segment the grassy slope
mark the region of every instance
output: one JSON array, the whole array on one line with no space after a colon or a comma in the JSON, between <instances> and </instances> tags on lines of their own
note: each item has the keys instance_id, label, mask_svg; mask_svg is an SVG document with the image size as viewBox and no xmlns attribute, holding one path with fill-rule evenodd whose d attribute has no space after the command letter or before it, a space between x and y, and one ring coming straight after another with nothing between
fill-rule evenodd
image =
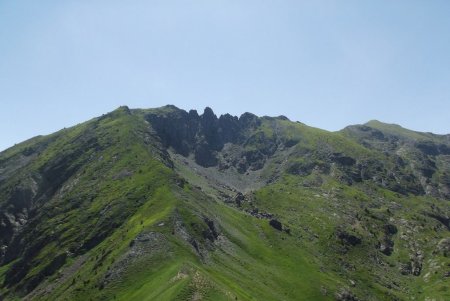
<instances>
[{"instance_id":1,"label":"grassy slope","mask_svg":"<svg viewBox=\"0 0 450 301\"><path fill-rule=\"evenodd\" d=\"M276 214L282 222L291 228L292 233L296 233L304 248L309 251L313 260L345 285L345 279L353 279L358 284L352 290L365 300L391 300L394 296L403 300L413 296L427 296L443 300L447 299L450 295L441 273L445 270L445 266L450 263L447 257L433 256L434 248L441 239L447 237L448 233L443 229L436 231L432 229L439 223L422 215L430 205L447 206L446 202L434 199L411 197L400 197L387 191L374 191L375 194L368 197L363 189L341 185L333 180L326 181L320 188L305 188L298 185L298 180L289 176L282 181L256 192L256 203L259 208L263 208ZM420 277L412 276L402 276L398 270L400 263L409 263L409 239L420 242L428 260ZM377 252L375 246L383 234L381 230L383 225L389 222L399 225L404 219L411 223L399 227L399 233L394 236L395 242L394 253L389 257ZM343 226L348 232L353 233L362 239L362 244L351 248L347 251L342 252L342 245L335 235L335 229ZM408 290L388 290L384 284L399 283ZM423 275L436 272L433 280L424 281ZM388 209L393 202L400 205L402 209ZM433 270L428 264L432 261L441 268ZM409 232L408 239L400 239L401 235ZM374 196L385 198L381 201L374 201ZM355 268L348 268L347 262ZM384 264L379 264L380 259ZM408 208L406 214L404 208Z\"/></svg>"},{"instance_id":2,"label":"grassy slope","mask_svg":"<svg viewBox=\"0 0 450 301\"><path fill-rule=\"evenodd\" d=\"M47 203L41 209L45 214L40 217L40 222L35 229L30 229L30 234L36 236L28 241L43 240L52 241L38 252L31 262L32 266L25 279L31 279L40 273L57 254L79 248L83 241L87 241L102 233L106 235L140 207L142 203L159 189L170 182L172 176L169 169L156 160L151 147L144 145L141 139L136 139L136 134L139 130L143 131L142 124L126 113L119 110L100 120L94 120L73 128L66 130L56 142L50 144L35 160L19 171L18 176L31 173L32 174L46 166L55 158L67 156L83 148L82 154L76 157L74 161L68 164L76 165L78 161L85 163L88 159L91 164L84 164ZM79 141L90 135L96 140L95 147L85 149L85 141ZM131 175L120 180L114 177L125 170ZM10 179L10 183L14 184L15 179Z\"/></svg>"},{"instance_id":3,"label":"grassy slope","mask_svg":"<svg viewBox=\"0 0 450 301\"><path fill-rule=\"evenodd\" d=\"M58 286L48 295L37 298L49 299L86 300L90 298L110 298L142 300L187 299L199 292L203 295L215 299L265 299L277 300L302 295L317 297L318 293L316 278L323 278L304 261L302 255L294 253L295 243L289 248L278 248L282 239L289 239L268 226L267 222L256 220L240 212L206 198L201 192L193 191L188 187L182 191L175 192L178 188L169 184L177 177L160 163L130 134L139 130L139 124L124 113L123 116L109 116L99 122L91 122L64 131L62 138L51 144L23 172L39 169L57 156L71 153L81 146L74 141L95 125L98 144L106 146L99 152L87 150L80 160L90 156L96 159L71 178L63 196L53 198L46 206L51 212L35 232L45 237L56 225L58 241L46 245L35 257L26 279L34 277L47 266L52 257L72 247L81 237L80 233L87 239L111 224L102 224L101 220L109 217L99 216L99 212L107 210L111 219L135 212L104 241L85 254L86 262L76 271L61 283L56 274L49 277L47 284L58 280ZM198 211L214 215L219 221L228 247L216 248L207 264L202 263L189 244L172 235L170 227L162 228L154 225L165 219L169 226L175 208L184 208L186 223L191 219L198 219ZM152 230L165 234L171 244L171 252L136 265L126 275L123 281L109 285L101 290L98 285L103 276L112 265L129 247L130 242L139 232ZM119 181L113 177L125 169L134 174ZM182 270L188 275L176 281L171 280ZM75 257L69 259L66 268L76 261ZM75 206L70 203L75 197L80 200ZM64 274L64 266L59 276Z\"/></svg>"},{"instance_id":4,"label":"grassy slope","mask_svg":"<svg viewBox=\"0 0 450 301\"><path fill-rule=\"evenodd\" d=\"M320 293L320 285L330 284L334 283L329 276L321 274L311 263L307 261L296 240L284 233L278 232L269 226L266 221L257 220L236 210L214 202L188 188L180 195L188 198L185 205L167 189L162 189L154 196L155 202L148 202L126 224L89 254L90 259L74 277L75 283L70 279L47 299L60 298L69 300L104 299L110 299L114 297L119 300L188 300L198 292L207 300L231 300L236 297L240 300L296 300L300 295L312 300L324 300ZM180 241L170 233L170 227L163 229L156 225L163 221L170 226L170 214L174 208L186 207L185 220L196 219L195 215L189 216L190 212L203 212L207 214L215 214L224 235L228 238L222 247L212 251L211 257L206 264L201 262L189 246ZM144 260L130 270L122 281L102 290L98 289L95 274L102 275L108 268L108 264L127 249L131 240L139 231L157 231L165 234L171 244L169 255L165 254L149 260ZM101 268L93 269L98 264L97 257L106 264ZM199 204L190 203L199 198L203 203ZM176 278L181 273L185 273L184 277ZM100 254L109 254L102 258Z\"/></svg>"},{"instance_id":5,"label":"grassy slope","mask_svg":"<svg viewBox=\"0 0 450 301\"><path fill-rule=\"evenodd\" d=\"M394 136L402 137L407 139L416 140L438 140L442 138L442 136L429 133L418 132L404 128L399 125L395 124L390 124L384 123L376 120L372 120L364 124L370 127L381 131L386 134Z\"/></svg>"},{"instance_id":6,"label":"grassy slope","mask_svg":"<svg viewBox=\"0 0 450 301\"><path fill-rule=\"evenodd\" d=\"M162 163L157 149L144 143L142 137L146 135L145 122L120 111L99 121L93 121L62 132L36 159L21 171L21 175L40 168L57 156L71 153L84 145L76 139L93 129L100 148L89 149L77 159L84 163L87 158L94 158L68 180L64 194L53 198L47 207L50 213L43 222L43 229L39 229L44 237L56 228L57 239L39 252L28 277L38 274L56 254L69 250L95 234L113 226L106 239L81 255L70 257L60 272L49 277L42 287L56 281L58 285L46 295L38 295L36 299L51 300L87 300L91 299L118 300L188 300L201 296L206 300L332 300L335 291L344 286L369 300L390 300L394 296L403 299L413 296L432 296L438 300L450 297L446 284L436 273L426 282L423 277L408 276L401 278L396 261L408 261L408 253L397 247L392 256L381 258L390 268L374 264L372 256L376 256L377 229L372 231L367 225L382 225L388 221L410 220L414 227L426 222L421 230L413 233L412 238L425 242L427 254L431 254L433 245L448 233L431 229L437 223L421 214L431 203L448 206L441 201L426 198L404 197L377 188L369 189L365 186L346 186L326 177L319 187L305 187L303 182L316 176L301 176L283 175L280 181L254 192L254 203L262 210L274 213L283 224L291 229L291 235L273 229L266 220L257 219L237 209L226 206L190 185L177 186L178 176ZM260 129L267 136L279 135L281 138L300 141L289 161L301 160L299 153L320 148L325 144L332 145L334 152L350 153L362 157L375 157L380 156L337 133L332 133L285 121L278 121L276 125L267 119ZM105 275L117 265L130 248L131 241L141 232L156 232L162 234L161 251L147 253L124 270L121 279L101 285ZM191 245L174 232L174 222L178 217L182 220L191 236L209 249L207 257L200 257ZM341 226L363 238L362 244L344 252L335 235L336 227ZM213 219L222 235L211 247L202 236L203 215ZM408 287L408 291L389 291L379 283L397 281ZM71 274L64 274L82 255L87 261ZM400 234L411 230L406 224L395 237L396 247L407 243L399 238ZM29 147L51 138L40 137L19 147ZM396 202L409 210L388 210L391 202ZM441 266L448 264L448 258L436 256L434 260ZM16 148L2 154L2 159L23 151ZM431 262L427 262L423 274L433 269ZM356 270L346 268L344 262L358 266ZM0 267L1 280L9 266ZM356 288L350 288L349 278L356 282ZM124 178L115 178L124 171L128 172ZM359 221L354 221L357 214L362 216Z\"/></svg>"}]
</instances>

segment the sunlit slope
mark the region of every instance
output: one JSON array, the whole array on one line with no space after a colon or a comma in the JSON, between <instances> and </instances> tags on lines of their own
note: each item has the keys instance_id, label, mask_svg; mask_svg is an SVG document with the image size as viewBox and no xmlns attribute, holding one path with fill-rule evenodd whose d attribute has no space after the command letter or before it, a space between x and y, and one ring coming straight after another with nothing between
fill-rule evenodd
<instances>
[{"instance_id":1,"label":"sunlit slope","mask_svg":"<svg viewBox=\"0 0 450 301\"><path fill-rule=\"evenodd\" d=\"M217 117L208 107L202 115L168 106L156 109L133 110L123 107L103 116L47 136L36 137L0 153L0 231L2 242L0 253L0 291L4 299L55 300L405 300L433 298L440 301L450 298L448 287L450 256L449 166L448 137L414 132L393 126L372 122L333 133L310 127L283 117L260 117L247 113L238 118L227 114Z\"/></svg>"}]
</instances>

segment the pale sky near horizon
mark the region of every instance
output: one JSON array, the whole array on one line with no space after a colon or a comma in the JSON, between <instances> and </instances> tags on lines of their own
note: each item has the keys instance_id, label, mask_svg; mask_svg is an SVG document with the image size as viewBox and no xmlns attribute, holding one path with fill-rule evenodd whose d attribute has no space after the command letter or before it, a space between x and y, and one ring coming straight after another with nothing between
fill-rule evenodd
<instances>
[{"instance_id":1,"label":"pale sky near horizon","mask_svg":"<svg viewBox=\"0 0 450 301\"><path fill-rule=\"evenodd\" d=\"M196 109L200 112L208 105L219 115L227 112L236 115L249 111L258 115L285 116L326 130L339 130L347 125L362 123L372 119L398 124L411 129L448 135L450 130L450 0L383 0L371 1L349 0L272 1L262 0L188 0L170 1L66 0L14 1L0 0L0 150L39 134L48 134L113 110L122 104L134 108L149 108L172 104L184 109Z\"/></svg>"}]
</instances>

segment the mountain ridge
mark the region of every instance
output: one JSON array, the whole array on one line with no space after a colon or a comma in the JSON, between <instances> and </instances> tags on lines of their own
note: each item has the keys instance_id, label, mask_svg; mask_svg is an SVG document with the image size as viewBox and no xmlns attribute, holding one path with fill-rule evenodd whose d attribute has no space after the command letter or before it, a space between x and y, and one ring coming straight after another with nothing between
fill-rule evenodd
<instances>
[{"instance_id":1,"label":"mountain ridge","mask_svg":"<svg viewBox=\"0 0 450 301\"><path fill-rule=\"evenodd\" d=\"M407 300L420 296L443 300L450 295L446 288L450 250L450 174L450 144L447 136L415 132L385 124L353 125L336 132L330 132L291 121L284 116L270 117L245 113L238 117L225 114L217 117L209 107L200 116L195 110L186 111L170 105L154 109L133 109L123 106L109 113L47 136L35 137L0 153L0 294L4 299L24 298L30 300L113 300L300 300Z\"/></svg>"},{"instance_id":2,"label":"mountain ridge","mask_svg":"<svg viewBox=\"0 0 450 301\"><path fill-rule=\"evenodd\" d=\"M446 139L450 139L450 133L446 134L439 134L431 132L423 132L419 130L411 130L404 127L398 124L392 123L388 123L380 121L376 119L373 119L361 124L354 124L346 126L347 127L362 125L376 127L376 124L399 127L405 130L414 132L422 134L429 134L437 136L443 136L448 138ZM34 136L23 141L15 144L4 149L0 151L0 153L5 151L20 144L28 141L28 140L41 138L52 134L45 135L40 134L35 136ZM164 106L156 108L157 109L170 108L187 112L189 112L176 106L171 104L169 104ZM130 108L126 105L123 105L112 111L113 112L122 108L133 111L146 110L141 108ZM268 118L277 118L281 119L290 120L289 118L283 115L275 116L271 116L266 115L257 117L263 118L267 117ZM323 129L324 131L333 132L339 132L345 129L345 127L341 130L331 131ZM227 113L223 114L224 115L229 115L235 117L239 116L234 116ZM300 121L292 121L298 123L305 124ZM197 112L198 111L193 109L188 111L193 111ZM243 115L250 112L245 112L240 115ZM313 128L322 129L317 127ZM255 114L249 113L253 115Z\"/></svg>"}]
</instances>

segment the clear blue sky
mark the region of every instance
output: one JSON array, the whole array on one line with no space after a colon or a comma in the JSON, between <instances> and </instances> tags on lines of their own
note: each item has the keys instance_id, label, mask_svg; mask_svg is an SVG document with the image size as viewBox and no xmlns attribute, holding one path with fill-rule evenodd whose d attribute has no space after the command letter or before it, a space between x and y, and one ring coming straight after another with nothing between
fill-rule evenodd
<instances>
[{"instance_id":1,"label":"clear blue sky","mask_svg":"<svg viewBox=\"0 0 450 301\"><path fill-rule=\"evenodd\" d=\"M185 109L193 108L202 111L205 106L211 106L217 114L228 112L237 115L247 111L262 115L283 115L310 125L330 130L338 130L349 124L363 123L371 119L400 124L411 129L450 134L450 0L377 0L372 1L350 0L270 1L262 0L122 1L68 0L40 1L0 0L0 150L38 134L48 134L110 111L121 105L146 108L173 104Z\"/></svg>"}]
</instances>

